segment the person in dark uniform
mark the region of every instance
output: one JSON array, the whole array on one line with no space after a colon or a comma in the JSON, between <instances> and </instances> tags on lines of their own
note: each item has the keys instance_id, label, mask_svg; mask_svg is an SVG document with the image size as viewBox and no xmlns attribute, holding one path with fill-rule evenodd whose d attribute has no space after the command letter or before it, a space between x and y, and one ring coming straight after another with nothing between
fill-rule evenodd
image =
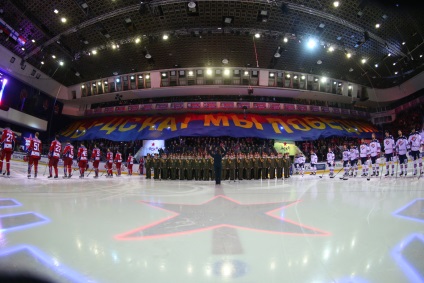
<instances>
[{"instance_id":1,"label":"person in dark uniform","mask_svg":"<svg viewBox=\"0 0 424 283\"><path fill-rule=\"evenodd\" d=\"M153 165L152 159L150 154L147 154L146 158L144 159L145 161L146 175L146 179L151 179L151 169Z\"/></svg>"},{"instance_id":2,"label":"person in dark uniform","mask_svg":"<svg viewBox=\"0 0 424 283\"><path fill-rule=\"evenodd\" d=\"M222 159L226 154L227 152L223 146L222 147L222 152L218 147L213 153L212 150L212 145L208 151L208 154L214 159L214 163L215 179L216 184L220 184L221 182L222 163Z\"/></svg>"}]
</instances>

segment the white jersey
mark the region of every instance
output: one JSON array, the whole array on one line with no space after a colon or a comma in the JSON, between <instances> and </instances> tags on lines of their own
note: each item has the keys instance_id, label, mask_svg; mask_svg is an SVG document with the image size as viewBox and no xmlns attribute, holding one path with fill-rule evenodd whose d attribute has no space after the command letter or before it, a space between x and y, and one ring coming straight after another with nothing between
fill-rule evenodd
<instances>
[{"instance_id":1,"label":"white jersey","mask_svg":"<svg viewBox=\"0 0 424 283\"><path fill-rule=\"evenodd\" d=\"M396 149L399 155L405 155L407 151L408 141L406 137L402 135L402 136L399 137L396 142Z\"/></svg>"},{"instance_id":2,"label":"white jersey","mask_svg":"<svg viewBox=\"0 0 424 283\"><path fill-rule=\"evenodd\" d=\"M350 160L354 160L358 159L359 155L359 152L356 146L354 148L353 146L350 150Z\"/></svg>"},{"instance_id":3,"label":"white jersey","mask_svg":"<svg viewBox=\"0 0 424 283\"><path fill-rule=\"evenodd\" d=\"M298 163L300 164L304 164L306 160L304 156L300 156L299 158L298 156Z\"/></svg>"},{"instance_id":4,"label":"white jersey","mask_svg":"<svg viewBox=\"0 0 424 283\"><path fill-rule=\"evenodd\" d=\"M350 151L347 149L345 149L342 154L342 157L343 161L348 161L350 158Z\"/></svg>"},{"instance_id":5,"label":"white jersey","mask_svg":"<svg viewBox=\"0 0 424 283\"><path fill-rule=\"evenodd\" d=\"M316 164L318 162L318 158L316 154L314 153L312 154L311 155L311 164Z\"/></svg>"},{"instance_id":6,"label":"white jersey","mask_svg":"<svg viewBox=\"0 0 424 283\"><path fill-rule=\"evenodd\" d=\"M377 139L373 139L375 140L372 140L369 146L370 152L371 157L375 157L380 154L381 148L379 141Z\"/></svg>"},{"instance_id":7,"label":"white jersey","mask_svg":"<svg viewBox=\"0 0 424 283\"><path fill-rule=\"evenodd\" d=\"M419 132L417 131L412 133L411 133L408 139L408 143L411 148L412 151L419 151L421 146L424 141L424 140L421 139L421 136Z\"/></svg>"},{"instance_id":8,"label":"white jersey","mask_svg":"<svg viewBox=\"0 0 424 283\"><path fill-rule=\"evenodd\" d=\"M389 154L393 153L395 146L395 142L392 136L390 134L387 138L386 136L383 143L384 145L384 150L385 154Z\"/></svg>"},{"instance_id":9,"label":"white jersey","mask_svg":"<svg viewBox=\"0 0 424 283\"><path fill-rule=\"evenodd\" d=\"M328 152L327 155L327 162L329 163L333 163L335 159L335 156L333 152Z\"/></svg>"},{"instance_id":10,"label":"white jersey","mask_svg":"<svg viewBox=\"0 0 424 283\"><path fill-rule=\"evenodd\" d=\"M360 157L363 158L367 157L370 153L370 147L366 144L361 144L360 147Z\"/></svg>"},{"instance_id":11,"label":"white jersey","mask_svg":"<svg viewBox=\"0 0 424 283\"><path fill-rule=\"evenodd\" d=\"M294 164L298 164L299 163L298 158L300 157L296 156L294 158Z\"/></svg>"}]
</instances>

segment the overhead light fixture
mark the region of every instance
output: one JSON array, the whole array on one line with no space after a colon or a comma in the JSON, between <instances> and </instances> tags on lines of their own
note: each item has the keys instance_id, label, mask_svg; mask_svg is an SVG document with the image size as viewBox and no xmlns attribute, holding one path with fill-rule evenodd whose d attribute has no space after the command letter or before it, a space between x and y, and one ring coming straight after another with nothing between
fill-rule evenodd
<instances>
[{"instance_id":1,"label":"overhead light fixture","mask_svg":"<svg viewBox=\"0 0 424 283\"><path fill-rule=\"evenodd\" d=\"M421 54L418 56L421 58L424 56Z\"/></svg>"},{"instance_id":2,"label":"overhead light fixture","mask_svg":"<svg viewBox=\"0 0 424 283\"><path fill-rule=\"evenodd\" d=\"M298 77L296 74L293 78L296 80Z\"/></svg>"},{"instance_id":3,"label":"overhead light fixture","mask_svg":"<svg viewBox=\"0 0 424 283\"><path fill-rule=\"evenodd\" d=\"M254 36L256 37L254 38L260 38L261 37L260 33L256 33Z\"/></svg>"},{"instance_id":4,"label":"overhead light fixture","mask_svg":"<svg viewBox=\"0 0 424 283\"><path fill-rule=\"evenodd\" d=\"M152 58L152 56L148 53L146 53L145 58L148 59Z\"/></svg>"},{"instance_id":5,"label":"overhead light fixture","mask_svg":"<svg viewBox=\"0 0 424 283\"><path fill-rule=\"evenodd\" d=\"M206 73L208 74L206 75L212 75L212 70L211 69L207 69Z\"/></svg>"},{"instance_id":6,"label":"overhead light fixture","mask_svg":"<svg viewBox=\"0 0 424 283\"><path fill-rule=\"evenodd\" d=\"M353 72L354 70L355 69L351 68L350 67L349 72Z\"/></svg>"},{"instance_id":7,"label":"overhead light fixture","mask_svg":"<svg viewBox=\"0 0 424 283\"><path fill-rule=\"evenodd\" d=\"M405 45L406 44L405 40L403 43L402 41L402 45Z\"/></svg>"},{"instance_id":8,"label":"overhead light fixture","mask_svg":"<svg viewBox=\"0 0 424 283\"><path fill-rule=\"evenodd\" d=\"M79 72L75 72L75 76L79 77L80 75L80 73Z\"/></svg>"},{"instance_id":9,"label":"overhead light fixture","mask_svg":"<svg viewBox=\"0 0 424 283\"><path fill-rule=\"evenodd\" d=\"M85 87L84 83L81 87L83 90Z\"/></svg>"},{"instance_id":10,"label":"overhead light fixture","mask_svg":"<svg viewBox=\"0 0 424 283\"><path fill-rule=\"evenodd\" d=\"M272 71L269 75L270 77L274 77L275 75Z\"/></svg>"},{"instance_id":11,"label":"overhead light fixture","mask_svg":"<svg viewBox=\"0 0 424 283\"><path fill-rule=\"evenodd\" d=\"M98 85L101 86L101 82L99 80Z\"/></svg>"},{"instance_id":12,"label":"overhead light fixture","mask_svg":"<svg viewBox=\"0 0 424 283\"><path fill-rule=\"evenodd\" d=\"M92 54L95 55L97 54L97 50L92 50Z\"/></svg>"},{"instance_id":13,"label":"overhead light fixture","mask_svg":"<svg viewBox=\"0 0 424 283\"><path fill-rule=\"evenodd\" d=\"M361 61L362 64L365 64L367 60L364 58L362 58Z\"/></svg>"},{"instance_id":14,"label":"overhead light fixture","mask_svg":"<svg viewBox=\"0 0 424 283\"><path fill-rule=\"evenodd\" d=\"M317 60L317 64L320 65L322 64L322 60Z\"/></svg>"},{"instance_id":15,"label":"overhead light fixture","mask_svg":"<svg viewBox=\"0 0 424 283\"><path fill-rule=\"evenodd\" d=\"M322 77L321 80L322 84L323 83L327 82L327 78L326 77Z\"/></svg>"},{"instance_id":16,"label":"overhead light fixture","mask_svg":"<svg viewBox=\"0 0 424 283\"><path fill-rule=\"evenodd\" d=\"M162 77L166 77L168 75L164 72L160 75L162 75Z\"/></svg>"},{"instance_id":17,"label":"overhead light fixture","mask_svg":"<svg viewBox=\"0 0 424 283\"><path fill-rule=\"evenodd\" d=\"M224 64L228 64L229 62L229 60L225 58L222 60L223 65Z\"/></svg>"},{"instance_id":18,"label":"overhead light fixture","mask_svg":"<svg viewBox=\"0 0 424 283\"><path fill-rule=\"evenodd\" d=\"M164 34L162 38L164 39L162 40L168 40L169 36L166 34Z\"/></svg>"},{"instance_id":19,"label":"overhead light fixture","mask_svg":"<svg viewBox=\"0 0 424 283\"><path fill-rule=\"evenodd\" d=\"M279 45L274 55L275 58L280 58L281 57L280 50L281 49Z\"/></svg>"},{"instance_id":20,"label":"overhead light fixture","mask_svg":"<svg viewBox=\"0 0 424 283\"><path fill-rule=\"evenodd\" d=\"M373 65L376 67L374 68L378 68L379 65L377 64Z\"/></svg>"},{"instance_id":21,"label":"overhead light fixture","mask_svg":"<svg viewBox=\"0 0 424 283\"><path fill-rule=\"evenodd\" d=\"M137 44L141 42L141 39L140 38L136 38L135 41L136 45Z\"/></svg>"},{"instance_id":22,"label":"overhead light fixture","mask_svg":"<svg viewBox=\"0 0 424 283\"><path fill-rule=\"evenodd\" d=\"M396 62L394 62L393 65L394 67L396 64Z\"/></svg>"},{"instance_id":23,"label":"overhead light fixture","mask_svg":"<svg viewBox=\"0 0 424 283\"><path fill-rule=\"evenodd\" d=\"M225 69L224 71L224 75L229 76L230 74L230 70L229 69Z\"/></svg>"},{"instance_id":24,"label":"overhead light fixture","mask_svg":"<svg viewBox=\"0 0 424 283\"><path fill-rule=\"evenodd\" d=\"M33 39L31 40L33 44L34 43L37 42Z\"/></svg>"},{"instance_id":25,"label":"overhead light fixture","mask_svg":"<svg viewBox=\"0 0 424 283\"><path fill-rule=\"evenodd\" d=\"M248 71L244 71L244 76L248 76L249 74L249 72Z\"/></svg>"},{"instance_id":26,"label":"overhead light fixture","mask_svg":"<svg viewBox=\"0 0 424 283\"><path fill-rule=\"evenodd\" d=\"M56 9L54 9L54 13L57 14L60 12Z\"/></svg>"},{"instance_id":27,"label":"overhead light fixture","mask_svg":"<svg viewBox=\"0 0 424 283\"><path fill-rule=\"evenodd\" d=\"M286 74L286 78L290 78L292 76L290 74Z\"/></svg>"},{"instance_id":28,"label":"overhead light fixture","mask_svg":"<svg viewBox=\"0 0 424 283\"><path fill-rule=\"evenodd\" d=\"M396 75L399 73L397 71L393 73Z\"/></svg>"},{"instance_id":29,"label":"overhead light fixture","mask_svg":"<svg viewBox=\"0 0 424 283\"><path fill-rule=\"evenodd\" d=\"M136 78L133 76L131 76L130 79L133 80Z\"/></svg>"},{"instance_id":30,"label":"overhead light fixture","mask_svg":"<svg viewBox=\"0 0 424 283\"><path fill-rule=\"evenodd\" d=\"M348 88L350 91L352 89L352 85L349 85Z\"/></svg>"},{"instance_id":31,"label":"overhead light fixture","mask_svg":"<svg viewBox=\"0 0 424 283\"><path fill-rule=\"evenodd\" d=\"M308 48L313 49L317 44L316 40L312 38L310 38L307 43Z\"/></svg>"},{"instance_id":32,"label":"overhead light fixture","mask_svg":"<svg viewBox=\"0 0 424 283\"><path fill-rule=\"evenodd\" d=\"M303 75L301 76L301 80L305 80L306 77Z\"/></svg>"},{"instance_id":33,"label":"overhead light fixture","mask_svg":"<svg viewBox=\"0 0 424 283\"><path fill-rule=\"evenodd\" d=\"M20 49L23 51L25 51L25 48L23 47Z\"/></svg>"},{"instance_id":34,"label":"overhead light fixture","mask_svg":"<svg viewBox=\"0 0 424 283\"><path fill-rule=\"evenodd\" d=\"M150 75L146 75L146 78L147 80L150 79Z\"/></svg>"},{"instance_id":35,"label":"overhead light fixture","mask_svg":"<svg viewBox=\"0 0 424 283\"><path fill-rule=\"evenodd\" d=\"M288 38L286 37L284 37L283 40L283 42L287 43L288 42Z\"/></svg>"},{"instance_id":36,"label":"overhead light fixture","mask_svg":"<svg viewBox=\"0 0 424 283\"><path fill-rule=\"evenodd\" d=\"M351 58L352 55L349 51L347 54L346 52L346 57L349 58Z\"/></svg>"},{"instance_id":37,"label":"overhead light fixture","mask_svg":"<svg viewBox=\"0 0 424 283\"><path fill-rule=\"evenodd\" d=\"M68 20L64 17L62 17L61 20L62 23L66 23L67 21Z\"/></svg>"},{"instance_id":38,"label":"overhead light fixture","mask_svg":"<svg viewBox=\"0 0 424 283\"><path fill-rule=\"evenodd\" d=\"M141 75L139 75L138 78L141 79L144 77Z\"/></svg>"},{"instance_id":39,"label":"overhead light fixture","mask_svg":"<svg viewBox=\"0 0 424 283\"><path fill-rule=\"evenodd\" d=\"M333 52L334 51L334 47L332 46L331 45L328 49L329 52Z\"/></svg>"},{"instance_id":40,"label":"overhead light fixture","mask_svg":"<svg viewBox=\"0 0 424 283\"><path fill-rule=\"evenodd\" d=\"M333 6L337 8L338 6L339 8L340 2L338 1L334 1L333 4Z\"/></svg>"},{"instance_id":41,"label":"overhead light fixture","mask_svg":"<svg viewBox=\"0 0 424 283\"><path fill-rule=\"evenodd\" d=\"M118 83L120 83L120 78L117 78L116 81Z\"/></svg>"},{"instance_id":42,"label":"overhead light fixture","mask_svg":"<svg viewBox=\"0 0 424 283\"><path fill-rule=\"evenodd\" d=\"M380 28L380 24L378 22L375 26L376 29Z\"/></svg>"},{"instance_id":43,"label":"overhead light fixture","mask_svg":"<svg viewBox=\"0 0 424 283\"><path fill-rule=\"evenodd\" d=\"M388 55L390 58L391 54L392 53L388 53L387 57Z\"/></svg>"},{"instance_id":44,"label":"overhead light fixture","mask_svg":"<svg viewBox=\"0 0 424 283\"><path fill-rule=\"evenodd\" d=\"M62 66L64 65L64 62L63 61L59 61L59 65Z\"/></svg>"},{"instance_id":45,"label":"overhead light fixture","mask_svg":"<svg viewBox=\"0 0 424 283\"><path fill-rule=\"evenodd\" d=\"M193 71L189 71L188 74L188 76L193 76L194 72L193 74Z\"/></svg>"},{"instance_id":46,"label":"overhead light fixture","mask_svg":"<svg viewBox=\"0 0 424 283\"><path fill-rule=\"evenodd\" d=\"M194 1L190 1L188 4L188 6L191 10L192 9L196 8L196 3Z\"/></svg>"},{"instance_id":47,"label":"overhead light fixture","mask_svg":"<svg viewBox=\"0 0 424 283\"><path fill-rule=\"evenodd\" d=\"M44 65L44 61L39 62L43 65Z\"/></svg>"}]
</instances>

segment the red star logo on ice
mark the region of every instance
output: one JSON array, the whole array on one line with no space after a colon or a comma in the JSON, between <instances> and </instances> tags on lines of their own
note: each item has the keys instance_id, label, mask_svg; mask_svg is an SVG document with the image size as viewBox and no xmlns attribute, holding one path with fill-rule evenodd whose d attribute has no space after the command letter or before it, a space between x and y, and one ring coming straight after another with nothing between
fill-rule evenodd
<instances>
[{"instance_id":1,"label":"red star logo on ice","mask_svg":"<svg viewBox=\"0 0 424 283\"><path fill-rule=\"evenodd\" d=\"M152 143L151 146L155 146L155 143Z\"/></svg>"},{"instance_id":2,"label":"red star logo on ice","mask_svg":"<svg viewBox=\"0 0 424 283\"><path fill-rule=\"evenodd\" d=\"M114 237L119 240L142 240L154 238L168 237L188 234L227 227L265 233L304 236L328 236L330 233L323 231L297 223L284 217L284 210L293 205L297 205L300 201L292 201L265 203L243 204L224 195L217 195L211 199L198 205L142 202L147 205L166 212L166 216L158 220L143 226L116 236Z\"/></svg>"}]
</instances>

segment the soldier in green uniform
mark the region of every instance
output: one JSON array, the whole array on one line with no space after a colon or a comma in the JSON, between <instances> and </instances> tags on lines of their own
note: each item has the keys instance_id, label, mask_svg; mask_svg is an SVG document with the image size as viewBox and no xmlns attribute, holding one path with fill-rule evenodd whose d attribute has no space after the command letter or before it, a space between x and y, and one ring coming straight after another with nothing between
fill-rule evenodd
<instances>
[{"instance_id":1,"label":"soldier in green uniform","mask_svg":"<svg viewBox=\"0 0 424 283\"><path fill-rule=\"evenodd\" d=\"M167 155L165 154L163 154L160 158L160 177L161 179L166 180L168 179L168 170L169 168Z\"/></svg>"},{"instance_id":2,"label":"soldier in green uniform","mask_svg":"<svg viewBox=\"0 0 424 283\"><path fill-rule=\"evenodd\" d=\"M277 161L275 156L272 152L271 155L269 159L269 178L272 179L270 180L275 179L275 169L277 165Z\"/></svg>"},{"instance_id":3,"label":"soldier in green uniform","mask_svg":"<svg viewBox=\"0 0 424 283\"><path fill-rule=\"evenodd\" d=\"M259 155L260 154L256 152L256 153L253 159L253 166L254 178L255 180L259 180L261 176L260 177L261 165L261 161Z\"/></svg>"},{"instance_id":4,"label":"soldier in green uniform","mask_svg":"<svg viewBox=\"0 0 424 283\"><path fill-rule=\"evenodd\" d=\"M235 180L236 166L236 158L234 154L234 153L230 155L229 160L229 172L230 180Z\"/></svg>"},{"instance_id":5,"label":"soldier in green uniform","mask_svg":"<svg viewBox=\"0 0 424 283\"><path fill-rule=\"evenodd\" d=\"M291 162L290 157L288 153L286 153L283 160L284 177L285 178L289 178L290 176L290 172Z\"/></svg>"},{"instance_id":6,"label":"soldier in green uniform","mask_svg":"<svg viewBox=\"0 0 424 283\"><path fill-rule=\"evenodd\" d=\"M253 154L251 153L249 153L246 159L246 176L247 180L251 180L252 178L252 171L254 166L253 159Z\"/></svg>"},{"instance_id":7,"label":"soldier in green uniform","mask_svg":"<svg viewBox=\"0 0 424 283\"><path fill-rule=\"evenodd\" d=\"M214 160L211 156L208 160L208 167L210 172L210 176L211 180L215 180L215 173L214 164Z\"/></svg>"},{"instance_id":8,"label":"soldier in green uniform","mask_svg":"<svg viewBox=\"0 0 424 283\"><path fill-rule=\"evenodd\" d=\"M283 168L283 157L282 153L278 153L277 160L276 158L277 174L277 179L278 179L282 178Z\"/></svg>"},{"instance_id":9,"label":"soldier in green uniform","mask_svg":"<svg viewBox=\"0 0 424 283\"><path fill-rule=\"evenodd\" d=\"M179 180L184 180L186 175L187 161L186 157L185 155L181 155L178 163L179 169L178 167L179 176Z\"/></svg>"},{"instance_id":10,"label":"soldier in green uniform","mask_svg":"<svg viewBox=\"0 0 424 283\"><path fill-rule=\"evenodd\" d=\"M151 170L153 163L152 164L152 159L150 154L147 154L146 158L144 159L145 161L146 175L146 179L151 179Z\"/></svg>"},{"instance_id":11,"label":"soldier in green uniform","mask_svg":"<svg viewBox=\"0 0 424 283\"><path fill-rule=\"evenodd\" d=\"M244 170L245 172L245 161L244 154L240 153L239 152L237 159L237 176L239 180L243 180L245 177Z\"/></svg>"},{"instance_id":12,"label":"soldier in green uniform","mask_svg":"<svg viewBox=\"0 0 424 283\"><path fill-rule=\"evenodd\" d=\"M201 176L201 165L202 167L201 161L201 157L202 156L198 155L194 157L194 168L195 176L195 180L200 180Z\"/></svg>"},{"instance_id":13,"label":"soldier in green uniform","mask_svg":"<svg viewBox=\"0 0 424 283\"><path fill-rule=\"evenodd\" d=\"M155 179L159 179L160 167L160 162L157 152L154 157L152 162L153 164L153 168L154 174L153 178Z\"/></svg>"},{"instance_id":14,"label":"soldier in green uniform","mask_svg":"<svg viewBox=\"0 0 424 283\"><path fill-rule=\"evenodd\" d=\"M187 180L192 180L193 178L193 173L195 162L195 161L192 155L189 155L187 161Z\"/></svg>"},{"instance_id":15,"label":"soldier in green uniform","mask_svg":"<svg viewBox=\"0 0 424 283\"><path fill-rule=\"evenodd\" d=\"M266 179L268 178L267 157L265 153L261 153L263 154L260 157L260 163L261 177L262 179Z\"/></svg>"},{"instance_id":16,"label":"soldier in green uniform","mask_svg":"<svg viewBox=\"0 0 424 283\"><path fill-rule=\"evenodd\" d=\"M222 158L222 173L221 177L222 176L221 180L226 180L227 178L227 173L229 169L228 160L228 158L230 157L226 156Z\"/></svg>"},{"instance_id":17,"label":"soldier in green uniform","mask_svg":"<svg viewBox=\"0 0 424 283\"><path fill-rule=\"evenodd\" d=\"M178 160L175 155L176 154L171 154L169 159L169 163L170 173L171 180L176 180L176 169Z\"/></svg>"}]
</instances>

